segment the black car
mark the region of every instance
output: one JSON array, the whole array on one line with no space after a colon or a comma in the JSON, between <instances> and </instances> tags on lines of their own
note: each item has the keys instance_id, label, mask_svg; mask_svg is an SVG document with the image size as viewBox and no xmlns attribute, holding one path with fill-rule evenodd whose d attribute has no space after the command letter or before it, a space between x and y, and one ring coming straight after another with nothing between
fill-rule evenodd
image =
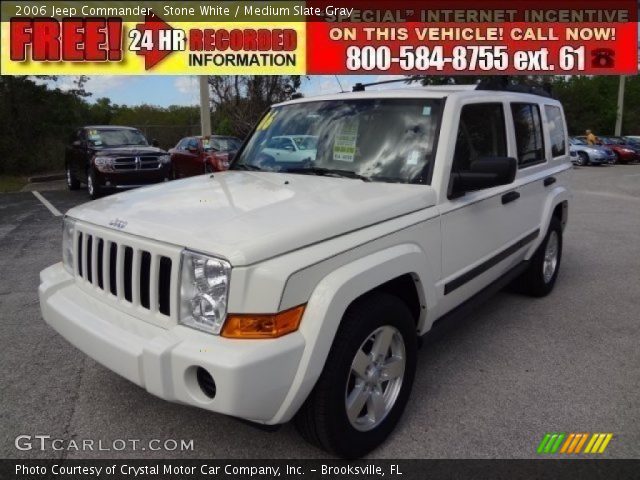
<instances>
[{"instance_id":1,"label":"black car","mask_svg":"<svg viewBox=\"0 0 640 480\"><path fill-rule=\"evenodd\" d=\"M65 153L65 165L67 185L70 190L78 189L84 182L91 198L96 198L107 190L128 189L169 180L171 166L169 153L149 144L144 135L137 129L123 126L84 126L73 133Z\"/></svg>"}]
</instances>

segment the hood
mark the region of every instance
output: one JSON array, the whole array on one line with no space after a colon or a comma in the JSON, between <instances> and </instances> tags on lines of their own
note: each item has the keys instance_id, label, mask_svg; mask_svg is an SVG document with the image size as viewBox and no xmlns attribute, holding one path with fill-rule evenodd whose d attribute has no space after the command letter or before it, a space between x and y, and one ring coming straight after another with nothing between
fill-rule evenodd
<instances>
[{"instance_id":1,"label":"hood","mask_svg":"<svg viewBox=\"0 0 640 480\"><path fill-rule=\"evenodd\" d=\"M224 257L234 265L247 265L272 257L336 236L435 205L437 196L431 186L367 182L352 179L262 172L229 171L210 175L205 175L134 190L87 203L69 210L68 215L77 219L109 228L109 223L116 219L127 222L123 232L161 241Z\"/></svg>"},{"instance_id":2,"label":"hood","mask_svg":"<svg viewBox=\"0 0 640 480\"><path fill-rule=\"evenodd\" d=\"M106 147L102 148L95 148L95 151L101 155L118 156L129 155L133 156L138 155L153 155L166 154L166 151L156 147L150 146L137 146Z\"/></svg>"}]
</instances>

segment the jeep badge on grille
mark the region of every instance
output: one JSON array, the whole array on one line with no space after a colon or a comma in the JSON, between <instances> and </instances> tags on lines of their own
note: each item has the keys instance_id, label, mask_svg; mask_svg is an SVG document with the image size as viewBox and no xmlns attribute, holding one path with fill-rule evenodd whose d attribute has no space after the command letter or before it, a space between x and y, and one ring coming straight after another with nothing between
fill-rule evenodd
<instances>
[{"instance_id":1,"label":"jeep badge on grille","mask_svg":"<svg viewBox=\"0 0 640 480\"><path fill-rule=\"evenodd\" d=\"M116 218L116 219L110 221L109 224L109 225L114 227L118 229L124 229L126 226L128 222Z\"/></svg>"}]
</instances>

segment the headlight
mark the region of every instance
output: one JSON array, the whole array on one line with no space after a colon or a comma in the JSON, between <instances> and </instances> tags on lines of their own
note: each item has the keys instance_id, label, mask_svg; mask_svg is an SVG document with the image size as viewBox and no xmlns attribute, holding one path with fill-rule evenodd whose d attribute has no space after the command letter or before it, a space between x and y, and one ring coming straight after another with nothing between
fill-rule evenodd
<instances>
[{"instance_id":1,"label":"headlight","mask_svg":"<svg viewBox=\"0 0 640 480\"><path fill-rule=\"evenodd\" d=\"M108 156L103 156L97 155L94 160L95 165L101 170L112 170L115 162L115 158Z\"/></svg>"},{"instance_id":2,"label":"headlight","mask_svg":"<svg viewBox=\"0 0 640 480\"><path fill-rule=\"evenodd\" d=\"M181 281L181 288L180 323L193 328L218 335L220 332L226 317L229 280L231 268L230 264L224 260L186 250L182 252Z\"/></svg>"},{"instance_id":3,"label":"headlight","mask_svg":"<svg viewBox=\"0 0 640 480\"><path fill-rule=\"evenodd\" d=\"M158 157L158 161L163 164L168 164L170 161L170 155L162 155Z\"/></svg>"},{"instance_id":4,"label":"headlight","mask_svg":"<svg viewBox=\"0 0 640 480\"><path fill-rule=\"evenodd\" d=\"M75 228L75 221L69 217L65 217L63 221L62 261L65 268L69 273L74 274L74 254L73 243Z\"/></svg>"}]
</instances>

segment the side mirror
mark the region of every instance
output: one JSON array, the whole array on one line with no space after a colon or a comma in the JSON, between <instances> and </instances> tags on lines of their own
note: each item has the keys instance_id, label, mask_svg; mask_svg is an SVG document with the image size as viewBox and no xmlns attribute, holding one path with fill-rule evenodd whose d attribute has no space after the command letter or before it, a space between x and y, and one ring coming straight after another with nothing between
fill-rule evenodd
<instances>
[{"instance_id":1,"label":"side mirror","mask_svg":"<svg viewBox=\"0 0 640 480\"><path fill-rule=\"evenodd\" d=\"M158 140L153 138L151 143L153 147L159 147L160 145Z\"/></svg>"},{"instance_id":2,"label":"side mirror","mask_svg":"<svg viewBox=\"0 0 640 480\"><path fill-rule=\"evenodd\" d=\"M450 193L449 198L457 198L469 191L479 190L496 186L509 184L514 181L517 171L517 159L509 157L483 157L471 163L469 171L452 172Z\"/></svg>"}]
</instances>

